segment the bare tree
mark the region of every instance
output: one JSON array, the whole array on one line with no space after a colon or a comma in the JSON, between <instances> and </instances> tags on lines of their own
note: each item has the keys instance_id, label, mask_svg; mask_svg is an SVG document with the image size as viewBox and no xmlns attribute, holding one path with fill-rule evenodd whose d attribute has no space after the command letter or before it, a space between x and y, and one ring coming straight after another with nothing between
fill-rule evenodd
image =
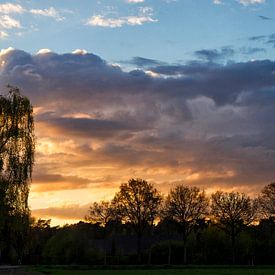
<instances>
[{"instance_id":1,"label":"bare tree","mask_svg":"<svg viewBox=\"0 0 275 275\"><path fill-rule=\"evenodd\" d=\"M152 226L155 219L158 213L158 210L162 200L162 197L158 191L153 186L153 185L144 180L140 179L131 179L126 183L121 184L119 192L117 192L113 200L116 210L120 217L123 222L129 222L132 226L137 235L137 251L140 261L141 251L141 239L143 234L145 230L148 226Z\"/></svg>"},{"instance_id":2,"label":"bare tree","mask_svg":"<svg viewBox=\"0 0 275 275\"><path fill-rule=\"evenodd\" d=\"M102 201L100 202L94 202L90 207L89 212L87 216L85 216L85 220L86 220L92 223L99 223L104 229L104 263L106 266L107 262L107 245L106 241L107 235L107 223L114 219L114 209L110 201Z\"/></svg>"},{"instance_id":3,"label":"bare tree","mask_svg":"<svg viewBox=\"0 0 275 275\"><path fill-rule=\"evenodd\" d=\"M179 223L181 227L182 236L184 248L184 263L187 264L187 251L186 244L188 237L197 224L199 220L203 218L207 213L209 201L205 194L205 192L196 187L191 187L180 185L171 190L166 199L164 209L164 215L171 218Z\"/></svg>"},{"instance_id":4,"label":"bare tree","mask_svg":"<svg viewBox=\"0 0 275 275\"><path fill-rule=\"evenodd\" d=\"M212 204L211 206L213 215L217 224L224 232L230 236L231 243L232 247L232 257L233 265L235 262L235 253L236 239L237 237L245 227L252 223L255 219L257 210L255 202L246 195L242 193L236 192L232 192L228 193L226 192L218 191L212 195Z\"/></svg>"},{"instance_id":5,"label":"bare tree","mask_svg":"<svg viewBox=\"0 0 275 275\"><path fill-rule=\"evenodd\" d=\"M271 183L264 187L259 198L259 202L261 210L261 212L265 215L263 216L274 218L275 216L275 183Z\"/></svg>"},{"instance_id":6,"label":"bare tree","mask_svg":"<svg viewBox=\"0 0 275 275\"><path fill-rule=\"evenodd\" d=\"M99 223L100 225L105 227L108 222L113 219L114 213L112 206L110 201L102 201L100 202L95 202L90 206L88 215L84 217L86 218L84 219L92 223Z\"/></svg>"}]
</instances>

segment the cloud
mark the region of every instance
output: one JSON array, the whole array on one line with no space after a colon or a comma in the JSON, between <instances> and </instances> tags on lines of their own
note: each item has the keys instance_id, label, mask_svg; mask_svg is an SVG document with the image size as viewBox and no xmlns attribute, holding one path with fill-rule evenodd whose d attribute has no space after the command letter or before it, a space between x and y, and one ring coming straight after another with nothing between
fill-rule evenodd
<instances>
[{"instance_id":1,"label":"cloud","mask_svg":"<svg viewBox=\"0 0 275 275\"><path fill-rule=\"evenodd\" d=\"M54 7L51 7L47 9L31 9L30 12L31 13L35 15L38 15L47 17L51 17L55 19L57 21L63 21L65 18L62 16L60 14Z\"/></svg>"},{"instance_id":2,"label":"cloud","mask_svg":"<svg viewBox=\"0 0 275 275\"><path fill-rule=\"evenodd\" d=\"M84 49L77 49L75 50L71 53L78 55L86 55L88 52Z\"/></svg>"},{"instance_id":3,"label":"cloud","mask_svg":"<svg viewBox=\"0 0 275 275\"><path fill-rule=\"evenodd\" d=\"M59 219L72 220L84 220L84 217L88 214L89 206L91 205L86 205L70 204L72 205L67 205L56 207L52 207L40 209L36 209L32 210L32 215L38 218L49 218L54 217Z\"/></svg>"},{"instance_id":4,"label":"cloud","mask_svg":"<svg viewBox=\"0 0 275 275\"><path fill-rule=\"evenodd\" d=\"M195 52L195 55L200 58L201 58L210 62L217 61L225 59L232 57L235 53L235 51L230 47L224 47L220 50L214 49L206 49L200 50Z\"/></svg>"},{"instance_id":5,"label":"cloud","mask_svg":"<svg viewBox=\"0 0 275 275\"><path fill-rule=\"evenodd\" d=\"M266 52L266 49L265 48L251 47L243 47L241 48L240 49L240 53L247 55L251 55L256 53L265 52Z\"/></svg>"},{"instance_id":6,"label":"cloud","mask_svg":"<svg viewBox=\"0 0 275 275\"><path fill-rule=\"evenodd\" d=\"M51 52L44 54L31 54L19 50L9 49L0 53L1 72L0 77L0 87L5 87L8 82L21 88L22 92L30 98L36 109L35 122L37 139L38 140L33 188L40 192L76 189L109 190L113 193L120 183L132 177L141 177L153 182L165 193L175 181L201 186L207 189L220 188L239 188L245 191L258 190L265 184L274 180L275 152L274 134L275 76L275 62L271 60L219 64L215 62L204 62L196 60L185 64L170 65L145 59L140 62L160 77L152 77L142 70L127 72L90 53L80 54L58 54ZM257 50L247 49L248 53Z\"/></svg>"},{"instance_id":7,"label":"cloud","mask_svg":"<svg viewBox=\"0 0 275 275\"><path fill-rule=\"evenodd\" d=\"M123 132L128 131L135 132L145 128L143 124L141 129L128 117L124 122L120 117L120 121L113 120L99 119L85 118L63 117L53 117L47 114L42 116L44 117L37 116L37 120L41 123L42 121L45 126L49 125L48 126L55 130L57 134L61 134L65 132L72 136L81 137L94 137L102 139L108 138L112 138L116 135Z\"/></svg>"},{"instance_id":8,"label":"cloud","mask_svg":"<svg viewBox=\"0 0 275 275\"><path fill-rule=\"evenodd\" d=\"M265 3L265 0L237 0L239 3L245 6L256 4L261 4Z\"/></svg>"},{"instance_id":9,"label":"cloud","mask_svg":"<svg viewBox=\"0 0 275 275\"><path fill-rule=\"evenodd\" d=\"M87 21L87 25L93 26L106 27L115 28L123 26L125 24L127 24L127 20L126 20L123 18L105 18L104 16L100 15L94 15Z\"/></svg>"},{"instance_id":10,"label":"cloud","mask_svg":"<svg viewBox=\"0 0 275 275\"><path fill-rule=\"evenodd\" d=\"M142 3L146 1L144 0L125 0L126 2L132 4L132 3L136 4L137 3Z\"/></svg>"},{"instance_id":11,"label":"cloud","mask_svg":"<svg viewBox=\"0 0 275 275\"><path fill-rule=\"evenodd\" d=\"M265 3L265 0L235 0L239 3L245 6L247 6L255 4L261 4ZM219 5L223 4L223 1L221 0L213 0L213 3L217 5Z\"/></svg>"},{"instance_id":12,"label":"cloud","mask_svg":"<svg viewBox=\"0 0 275 275\"><path fill-rule=\"evenodd\" d=\"M4 39L8 37L8 33L3 31L0 31L0 39Z\"/></svg>"},{"instance_id":13,"label":"cloud","mask_svg":"<svg viewBox=\"0 0 275 275\"><path fill-rule=\"evenodd\" d=\"M257 35L259 36L255 36L249 37L250 42L251 41L261 41L265 39L267 37L264 35Z\"/></svg>"},{"instance_id":14,"label":"cloud","mask_svg":"<svg viewBox=\"0 0 275 275\"><path fill-rule=\"evenodd\" d=\"M49 49L45 48L41 49L36 53L39 54L47 54L53 52Z\"/></svg>"},{"instance_id":15,"label":"cloud","mask_svg":"<svg viewBox=\"0 0 275 275\"><path fill-rule=\"evenodd\" d=\"M3 28L8 29L17 28L21 28L21 25L19 21L13 18L8 15L0 15L0 26Z\"/></svg>"},{"instance_id":16,"label":"cloud","mask_svg":"<svg viewBox=\"0 0 275 275\"><path fill-rule=\"evenodd\" d=\"M91 182L89 179L84 178L77 176L66 176L59 174L47 174L35 173L33 179L33 191L37 192L41 192L48 191L50 186L50 190L63 190L78 189L87 188Z\"/></svg>"},{"instance_id":17,"label":"cloud","mask_svg":"<svg viewBox=\"0 0 275 275\"><path fill-rule=\"evenodd\" d=\"M266 44L271 44L274 48L275 46L275 34L272 34L268 36L267 39Z\"/></svg>"},{"instance_id":18,"label":"cloud","mask_svg":"<svg viewBox=\"0 0 275 275\"><path fill-rule=\"evenodd\" d=\"M138 15L126 16L113 18L102 16L104 15L95 15L88 19L85 25L103 27L116 28L121 27L125 25L135 26L138 25L142 25L146 23L153 23L158 21L159 20L153 18L153 9L149 7L140 7Z\"/></svg>"},{"instance_id":19,"label":"cloud","mask_svg":"<svg viewBox=\"0 0 275 275\"><path fill-rule=\"evenodd\" d=\"M120 61L120 63L122 63L134 65L140 68L156 66L163 65L166 63L158 60L157 60L141 57L136 56L138 57L134 57L130 60L126 61Z\"/></svg>"},{"instance_id":20,"label":"cloud","mask_svg":"<svg viewBox=\"0 0 275 275\"><path fill-rule=\"evenodd\" d=\"M262 35L249 37L249 41L257 42L261 42L265 44L269 44L273 46L274 48L275 44L275 33L271 33L273 34L266 35Z\"/></svg>"},{"instance_id":21,"label":"cloud","mask_svg":"<svg viewBox=\"0 0 275 275\"><path fill-rule=\"evenodd\" d=\"M259 15L259 18L263 20L273 20L273 18L261 15Z\"/></svg>"},{"instance_id":22,"label":"cloud","mask_svg":"<svg viewBox=\"0 0 275 275\"><path fill-rule=\"evenodd\" d=\"M0 13L5 14L16 13L20 13L18 14L25 12L25 10L22 6L18 4L8 3L3 3L5 4L0 4Z\"/></svg>"}]
</instances>

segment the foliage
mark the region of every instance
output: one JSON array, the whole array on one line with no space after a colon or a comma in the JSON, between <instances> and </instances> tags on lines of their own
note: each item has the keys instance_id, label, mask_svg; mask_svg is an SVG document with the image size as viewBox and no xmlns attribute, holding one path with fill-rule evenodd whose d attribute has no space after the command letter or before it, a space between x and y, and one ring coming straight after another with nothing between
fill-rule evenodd
<instances>
[{"instance_id":1,"label":"foliage","mask_svg":"<svg viewBox=\"0 0 275 275\"><path fill-rule=\"evenodd\" d=\"M164 213L166 217L170 217L176 221L180 224L184 247L184 263L188 262L187 261L186 241L191 232L197 227L200 220L207 214L208 206L208 199L203 191L196 187L191 187L180 185L170 190L170 191L165 202Z\"/></svg>"},{"instance_id":2,"label":"foliage","mask_svg":"<svg viewBox=\"0 0 275 275\"><path fill-rule=\"evenodd\" d=\"M182 229L183 239L185 240L201 219L207 214L208 210L208 199L206 196L204 191L200 191L200 189L196 187L191 187L179 185L170 191L165 202L165 216L169 217L180 223Z\"/></svg>"},{"instance_id":3,"label":"foliage","mask_svg":"<svg viewBox=\"0 0 275 275\"><path fill-rule=\"evenodd\" d=\"M103 226L105 227L108 222L115 219L114 209L112 206L111 202L107 201L102 201L100 202L94 202L90 207L88 216L85 217L85 221L86 220L93 223L98 223Z\"/></svg>"},{"instance_id":4,"label":"foliage","mask_svg":"<svg viewBox=\"0 0 275 275\"><path fill-rule=\"evenodd\" d=\"M141 237L145 230L148 226L152 226L158 213L159 208L162 200L162 197L158 191L153 186L153 185L144 180L140 179L131 179L126 183L121 184L119 192L115 196L113 200L113 204L117 212L117 214L123 222L131 224L133 228L137 235L137 248L138 254L140 254L141 246Z\"/></svg>"},{"instance_id":5,"label":"foliage","mask_svg":"<svg viewBox=\"0 0 275 275\"><path fill-rule=\"evenodd\" d=\"M238 235L243 229L244 225L248 225L252 223L255 219L256 215L256 210L255 206L253 202L249 197L244 194L241 194L237 192L232 192L228 193L226 192L218 191L212 195L212 213L218 224L226 233L232 236Z\"/></svg>"},{"instance_id":6,"label":"foliage","mask_svg":"<svg viewBox=\"0 0 275 275\"><path fill-rule=\"evenodd\" d=\"M267 217L275 217L275 183L271 183L266 186L263 189L260 196L259 200L262 212Z\"/></svg>"},{"instance_id":7,"label":"foliage","mask_svg":"<svg viewBox=\"0 0 275 275\"><path fill-rule=\"evenodd\" d=\"M24 242L25 236L28 230L29 218L28 198L29 190L29 184L31 177L34 160L34 134L33 111L30 101L25 97L21 95L18 88L9 87L9 94L0 96L0 214L1 218L0 225L0 255L2 254L2 260L7 261L21 261L24 250Z\"/></svg>"},{"instance_id":8,"label":"foliage","mask_svg":"<svg viewBox=\"0 0 275 275\"><path fill-rule=\"evenodd\" d=\"M118 213L122 221L131 223L136 231L141 231L148 225L152 225L158 213L158 211L162 198L159 192L153 186L153 185L144 180L140 179L131 179L126 183L121 184L119 192L115 196L113 202Z\"/></svg>"},{"instance_id":9,"label":"foliage","mask_svg":"<svg viewBox=\"0 0 275 275\"><path fill-rule=\"evenodd\" d=\"M244 194L241 194L237 192L232 192L228 193L226 192L218 191L212 195L212 213L216 221L218 226L223 230L230 236L232 248L232 260L235 264L236 237L244 230L245 226L249 225L255 220L256 216L256 205L249 197Z\"/></svg>"}]
</instances>

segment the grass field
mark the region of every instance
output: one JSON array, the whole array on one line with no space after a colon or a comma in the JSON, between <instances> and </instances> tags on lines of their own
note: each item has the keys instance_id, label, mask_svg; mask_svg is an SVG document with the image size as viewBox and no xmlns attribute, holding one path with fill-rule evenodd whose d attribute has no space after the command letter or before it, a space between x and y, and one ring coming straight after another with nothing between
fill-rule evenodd
<instances>
[{"instance_id":1,"label":"grass field","mask_svg":"<svg viewBox=\"0 0 275 275\"><path fill-rule=\"evenodd\" d=\"M165 269L143 270L136 270L132 269L128 270L72 270L59 268L55 269L38 267L31 270L38 272L41 272L42 274L71 275L80 275L84 274L99 275L200 275L198 274L207 275L247 275L275 275L275 268L254 268L256 269L248 268L224 268L218 267L212 268L208 267L204 268L199 268L169 269Z\"/></svg>"}]
</instances>

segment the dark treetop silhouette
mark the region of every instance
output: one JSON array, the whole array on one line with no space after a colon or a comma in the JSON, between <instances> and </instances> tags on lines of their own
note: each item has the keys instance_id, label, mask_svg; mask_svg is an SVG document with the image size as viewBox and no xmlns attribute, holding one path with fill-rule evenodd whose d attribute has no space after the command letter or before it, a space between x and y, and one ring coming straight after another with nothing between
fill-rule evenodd
<instances>
[{"instance_id":1,"label":"dark treetop silhouette","mask_svg":"<svg viewBox=\"0 0 275 275\"><path fill-rule=\"evenodd\" d=\"M186 264L187 260L186 249L186 243L187 239L190 234L198 224L199 220L203 219L207 213L208 209L208 199L203 191L196 187L189 187L180 185L171 190L167 197L165 202L164 213L165 216L174 220L179 223L181 228L182 236L184 247L184 263Z\"/></svg>"},{"instance_id":2,"label":"dark treetop silhouette","mask_svg":"<svg viewBox=\"0 0 275 275\"><path fill-rule=\"evenodd\" d=\"M236 192L232 192L228 193L226 192L218 191L212 195L212 213L217 222L218 226L227 233L230 237L232 248L232 261L235 265L235 253L236 237L244 230L245 226L249 225L255 220L257 208L255 202L251 199L247 195Z\"/></svg>"},{"instance_id":3,"label":"dark treetop silhouette","mask_svg":"<svg viewBox=\"0 0 275 275\"><path fill-rule=\"evenodd\" d=\"M155 219L158 213L159 207L162 200L162 197L158 191L153 186L153 185L144 180L140 179L131 179L126 183L121 184L119 192L117 192L113 200L113 203L122 221L129 222L132 226L137 235L137 251L139 258L141 253L141 238L145 230L148 226L152 226Z\"/></svg>"}]
</instances>

